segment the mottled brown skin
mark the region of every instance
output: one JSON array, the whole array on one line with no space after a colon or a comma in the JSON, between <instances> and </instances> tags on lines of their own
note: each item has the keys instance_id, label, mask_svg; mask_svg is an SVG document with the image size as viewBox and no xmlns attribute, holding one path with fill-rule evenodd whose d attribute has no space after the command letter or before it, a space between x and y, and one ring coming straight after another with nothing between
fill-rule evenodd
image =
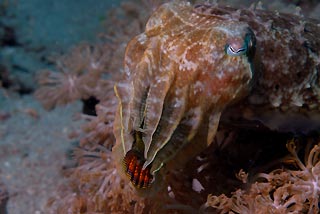
<instances>
[{"instance_id":1,"label":"mottled brown skin","mask_svg":"<svg viewBox=\"0 0 320 214\"><path fill-rule=\"evenodd\" d=\"M112 151L118 163L118 171L126 177L121 163L128 152L133 151L145 160L142 171L148 167L153 178L149 188L137 191L143 194L156 192L166 171L179 167L207 147L212 141L217 129L221 113L224 113L224 121L233 121L235 112L238 117L250 120L260 120L272 128L280 128L264 118L269 111L273 113L293 109L294 115L306 106L319 114L319 83L318 74L319 62L318 58L319 50L316 35L320 28L315 24L303 22L299 17L278 14L260 10L237 10L230 8L210 5L199 5L195 7L187 3L174 1L163 5L149 18L145 32L134 38L127 46L125 60L126 80L115 85L115 92L119 100L119 104L114 125L116 144ZM266 114L260 116L261 111Z\"/></svg>"},{"instance_id":2,"label":"mottled brown skin","mask_svg":"<svg viewBox=\"0 0 320 214\"><path fill-rule=\"evenodd\" d=\"M225 114L223 118L229 120L237 115L250 120L256 120L261 122L269 128L282 131L290 131L302 133L320 129L320 81L319 77L320 61L320 27L318 21L304 18L296 15L288 14L283 14L275 12L252 8L238 10L233 8L215 5L208 5L205 4L196 6L194 11L206 17L213 17L228 21L238 21L247 23L255 34L257 42L256 45L256 55L260 60L260 65L256 66L254 71L256 78L255 83L248 97L240 103L234 108L230 108Z\"/></svg>"}]
</instances>

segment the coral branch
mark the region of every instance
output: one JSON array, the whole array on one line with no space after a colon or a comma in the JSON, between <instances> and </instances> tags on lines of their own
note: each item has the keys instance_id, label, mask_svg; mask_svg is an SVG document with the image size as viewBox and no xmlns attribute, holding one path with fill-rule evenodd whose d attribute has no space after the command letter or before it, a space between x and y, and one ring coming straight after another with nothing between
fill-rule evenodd
<instances>
[{"instance_id":1,"label":"coral branch","mask_svg":"<svg viewBox=\"0 0 320 214\"><path fill-rule=\"evenodd\" d=\"M216 209L221 213L227 213L232 211L234 213L318 213L319 209L318 205L320 192L320 158L319 154L320 150L320 144L314 146L310 152L306 163L302 162L297 155L295 143L292 141L288 141L287 147L295 163L299 167L297 170L281 169L274 170L268 174L264 173L257 174L257 181L251 185L248 191L240 190L240 189L233 193L230 198L224 195L217 196L209 195L206 203L202 208L212 207Z\"/></svg>"}]
</instances>

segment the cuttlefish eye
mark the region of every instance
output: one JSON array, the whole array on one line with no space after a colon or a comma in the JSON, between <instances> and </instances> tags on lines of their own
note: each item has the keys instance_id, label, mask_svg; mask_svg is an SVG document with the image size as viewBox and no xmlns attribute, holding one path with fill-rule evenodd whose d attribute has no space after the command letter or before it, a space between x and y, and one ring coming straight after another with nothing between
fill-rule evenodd
<instances>
[{"instance_id":1,"label":"cuttlefish eye","mask_svg":"<svg viewBox=\"0 0 320 214\"><path fill-rule=\"evenodd\" d=\"M250 50L254 49L255 43L255 38L253 32L250 30L245 36L245 37L242 43L238 41L234 41L227 44L226 43L225 50L226 54L230 56L233 56L248 55L250 51L251 52Z\"/></svg>"},{"instance_id":2,"label":"cuttlefish eye","mask_svg":"<svg viewBox=\"0 0 320 214\"><path fill-rule=\"evenodd\" d=\"M239 47L241 48L233 47L236 45L228 44L226 46L226 50L225 50L228 55L231 56L239 56L245 54L247 50L247 47Z\"/></svg>"}]
</instances>

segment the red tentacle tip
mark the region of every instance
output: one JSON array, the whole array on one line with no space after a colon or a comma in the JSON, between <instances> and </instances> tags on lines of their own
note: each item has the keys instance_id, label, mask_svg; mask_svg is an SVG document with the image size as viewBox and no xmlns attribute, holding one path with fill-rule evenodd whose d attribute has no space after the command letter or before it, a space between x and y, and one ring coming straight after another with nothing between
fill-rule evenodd
<instances>
[{"instance_id":1,"label":"red tentacle tip","mask_svg":"<svg viewBox=\"0 0 320 214\"><path fill-rule=\"evenodd\" d=\"M150 172L150 170L151 166L149 166L144 169L143 170L143 165L145 161L142 154L141 154L137 151L131 150L129 151L128 151L123 161L124 165L124 169L132 184L137 188L146 188L150 187L153 177Z\"/></svg>"}]
</instances>

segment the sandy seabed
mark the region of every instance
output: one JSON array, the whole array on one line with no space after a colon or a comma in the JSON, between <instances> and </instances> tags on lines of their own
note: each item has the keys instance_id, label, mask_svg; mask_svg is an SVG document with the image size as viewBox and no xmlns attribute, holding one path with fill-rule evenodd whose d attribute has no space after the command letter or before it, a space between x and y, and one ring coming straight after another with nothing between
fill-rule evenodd
<instances>
[{"instance_id":1,"label":"sandy seabed","mask_svg":"<svg viewBox=\"0 0 320 214\"><path fill-rule=\"evenodd\" d=\"M9 193L9 198L7 206L8 213L13 214L26 213L45 213L45 207L49 197L54 196L58 186L62 185L64 180L60 171L66 163L67 153L70 143L69 135L81 127L81 121L74 120L74 116L81 111L80 103L71 104L65 107L57 108L50 112L45 111L37 101L31 96L25 96L22 98L4 97L2 95L0 105L0 142L0 179L6 186Z\"/></svg>"}]
</instances>

